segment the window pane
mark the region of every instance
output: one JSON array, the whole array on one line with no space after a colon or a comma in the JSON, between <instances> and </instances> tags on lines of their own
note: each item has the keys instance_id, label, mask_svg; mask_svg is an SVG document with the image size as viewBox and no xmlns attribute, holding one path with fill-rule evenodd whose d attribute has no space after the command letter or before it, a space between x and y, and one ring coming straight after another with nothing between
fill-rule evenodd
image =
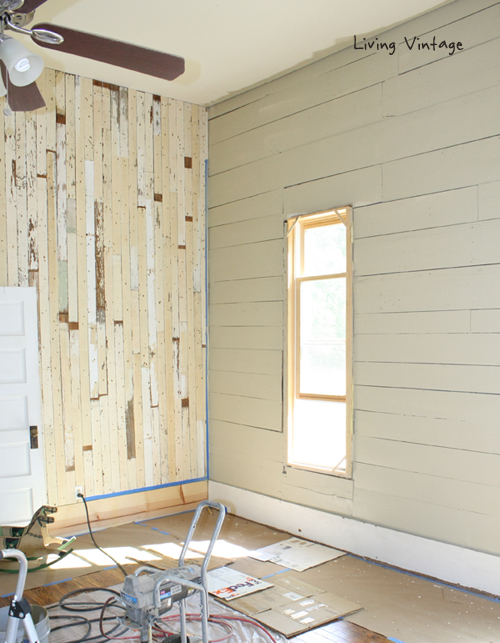
<instances>
[{"instance_id":1,"label":"window pane","mask_svg":"<svg viewBox=\"0 0 500 643\"><path fill-rule=\"evenodd\" d=\"M346 445L346 404L342 402L304 399L295 401L294 416L294 427L290 458L293 463L305 466L314 466L332 470L340 464L340 469L345 468Z\"/></svg>"},{"instance_id":2,"label":"window pane","mask_svg":"<svg viewBox=\"0 0 500 643\"><path fill-rule=\"evenodd\" d=\"M310 276L326 274L340 274L346 272L346 226L342 223L338 224L308 228L304 228L304 271L303 276Z\"/></svg>"},{"instance_id":3,"label":"window pane","mask_svg":"<svg viewBox=\"0 0 500 643\"><path fill-rule=\"evenodd\" d=\"M345 278L301 282L300 287L300 362L299 374L301 394L314 394L346 396L346 320L345 316L346 304L346 282Z\"/></svg>"}]
</instances>

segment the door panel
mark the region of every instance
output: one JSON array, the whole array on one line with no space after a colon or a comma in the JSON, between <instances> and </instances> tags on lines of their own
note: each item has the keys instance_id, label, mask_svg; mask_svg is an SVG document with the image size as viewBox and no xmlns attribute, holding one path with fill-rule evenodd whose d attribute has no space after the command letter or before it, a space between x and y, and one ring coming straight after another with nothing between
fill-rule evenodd
<instances>
[{"instance_id":1,"label":"door panel","mask_svg":"<svg viewBox=\"0 0 500 643\"><path fill-rule=\"evenodd\" d=\"M35 510L47 502L44 467L43 436L41 421L40 390L38 357L37 308L35 288L0 288L0 525L24 524L29 522ZM30 426L38 427L38 448L31 448Z\"/></svg>"}]
</instances>

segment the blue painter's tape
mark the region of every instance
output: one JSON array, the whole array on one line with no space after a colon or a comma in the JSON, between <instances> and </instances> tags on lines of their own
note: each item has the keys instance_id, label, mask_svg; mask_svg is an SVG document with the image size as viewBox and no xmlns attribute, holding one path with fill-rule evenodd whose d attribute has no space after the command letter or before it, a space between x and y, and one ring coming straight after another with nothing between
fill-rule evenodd
<instances>
[{"instance_id":1,"label":"blue painter's tape","mask_svg":"<svg viewBox=\"0 0 500 643\"><path fill-rule=\"evenodd\" d=\"M389 637L388 640L393 642L394 643L404 643L404 642L398 639L391 637Z\"/></svg>"},{"instance_id":2,"label":"blue painter's tape","mask_svg":"<svg viewBox=\"0 0 500 643\"><path fill-rule=\"evenodd\" d=\"M162 534L166 535L170 535L170 533L159 529L155 527L150 527L150 529L151 529Z\"/></svg>"},{"instance_id":3,"label":"blue painter's tape","mask_svg":"<svg viewBox=\"0 0 500 643\"><path fill-rule=\"evenodd\" d=\"M46 587L73 580L72 578L68 578L60 580L51 582L44 585L42 586L45 587Z\"/></svg>"},{"instance_id":4,"label":"blue painter's tape","mask_svg":"<svg viewBox=\"0 0 500 643\"><path fill-rule=\"evenodd\" d=\"M348 556L361 560L369 564L371 564L394 571L398 573L413 577L444 587L480 598L484 599L491 602L500 603L500 598L490 596L471 590L465 589L455 585L434 579L412 572L407 571L382 563L364 558L364 557L353 554L348 554Z\"/></svg>"},{"instance_id":5,"label":"blue painter's tape","mask_svg":"<svg viewBox=\"0 0 500 643\"><path fill-rule=\"evenodd\" d=\"M165 516L157 518L153 518L146 522L149 523L156 521L154 520L159 520L176 516L189 513L194 513L194 509L190 510L188 510L177 512L178 513L169 514Z\"/></svg>"},{"instance_id":6,"label":"blue painter's tape","mask_svg":"<svg viewBox=\"0 0 500 643\"><path fill-rule=\"evenodd\" d=\"M7 598L14 595L14 593L11 593L3 595L2 594L1 598Z\"/></svg>"},{"instance_id":7,"label":"blue painter's tape","mask_svg":"<svg viewBox=\"0 0 500 643\"><path fill-rule=\"evenodd\" d=\"M208 304L209 300L208 291L208 254L207 250L208 230L208 159L205 159L205 230L205 245L204 249L205 259L205 311L206 329L208 329ZM206 448L206 471L207 481L210 477L209 443L209 412L208 377L208 358L205 361L205 384L206 394L205 399L206 409L206 440L205 444ZM205 349L208 353L208 331L206 331L205 341L206 349Z\"/></svg>"},{"instance_id":8,"label":"blue painter's tape","mask_svg":"<svg viewBox=\"0 0 500 643\"><path fill-rule=\"evenodd\" d=\"M140 488L118 492L111 493L97 496L86 497L86 501L91 501L104 499L126 495L131 495L137 493L170 487L179 486L196 482L204 481L208 480L207 475L203 477L180 481L154 486Z\"/></svg>"},{"instance_id":9,"label":"blue painter's tape","mask_svg":"<svg viewBox=\"0 0 500 643\"><path fill-rule=\"evenodd\" d=\"M284 569L277 572L275 572L272 574L266 575L268 576L261 577L262 581L264 579L273 577L279 574L290 571L292 570L288 568L284 568Z\"/></svg>"},{"instance_id":10,"label":"blue painter's tape","mask_svg":"<svg viewBox=\"0 0 500 643\"><path fill-rule=\"evenodd\" d=\"M106 567L102 568L102 571L108 571L106 570L116 569L117 567L117 565L113 565Z\"/></svg>"}]
</instances>

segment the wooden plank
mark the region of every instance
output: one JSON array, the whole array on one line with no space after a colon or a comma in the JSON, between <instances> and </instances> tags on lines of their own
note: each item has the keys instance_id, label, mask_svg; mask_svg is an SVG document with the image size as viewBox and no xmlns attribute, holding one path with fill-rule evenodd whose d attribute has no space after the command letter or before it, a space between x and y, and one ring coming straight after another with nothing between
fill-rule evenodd
<instances>
[{"instance_id":1,"label":"wooden plank","mask_svg":"<svg viewBox=\"0 0 500 643\"><path fill-rule=\"evenodd\" d=\"M257 96L261 90L257 89L247 94L247 104L218 118L213 118L220 105L210 109L210 141L214 144L249 130L261 127L266 124L303 111L335 99L352 94L397 75L397 61L395 56L364 55L360 58L359 53L351 48L320 62L324 72L316 75L314 65L284 77L281 88L279 80L267 85L265 95L261 97ZM351 59L349 65L342 61L347 57ZM302 83L298 80L302 75Z\"/></svg>"},{"instance_id":2,"label":"wooden plank","mask_svg":"<svg viewBox=\"0 0 500 643\"><path fill-rule=\"evenodd\" d=\"M111 134L111 89L103 84L102 88L94 87L98 92L98 102L100 96L101 112L99 119L101 130L96 132L102 142L100 154L100 160L102 176L98 183L98 190L102 189L103 208L104 262L105 326L107 366L106 398L100 396L101 440L101 456L103 472L103 493L110 493L119 488L121 483L118 459L118 405L117 401L118 391L114 317L114 311L116 292L114 280L113 244L114 232L112 169L113 158Z\"/></svg>"},{"instance_id":3,"label":"wooden plank","mask_svg":"<svg viewBox=\"0 0 500 643\"><path fill-rule=\"evenodd\" d=\"M67 189L67 212L66 221L67 225L68 269L68 316L69 322L74 323L78 322L78 270L76 208L76 119L75 90L75 76L65 74L66 84L65 90L66 98L66 167Z\"/></svg>"},{"instance_id":4,"label":"wooden plank","mask_svg":"<svg viewBox=\"0 0 500 643\"><path fill-rule=\"evenodd\" d=\"M282 215L282 191L280 189L244 199L235 203L230 203L211 207L209 212L208 225L209 228L221 225L230 224L254 218L260 218L274 215L278 216ZM201 186L201 180L204 184L204 173L203 166L200 175L200 194L203 199L204 191ZM201 163L203 163L203 156L200 148Z\"/></svg>"},{"instance_id":5,"label":"wooden plank","mask_svg":"<svg viewBox=\"0 0 500 643\"><path fill-rule=\"evenodd\" d=\"M211 418L239 425L245 425L275 431L282 431L282 401L239 396L212 392L209 399L210 416Z\"/></svg>"},{"instance_id":6,"label":"wooden plank","mask_svg":"<svg viewBox=\"0 0 500 643\"><path fill-rule=\"evenodd\" d=\"M500 40L497 38L478 46L470 48L468 44L466 50L457 55L449 56L433 64L421 67L414 71L402 74L383 82L383 116L393 116L428 107L434 104L451 100L466 93L472 93L490 87L498 85L500 81L500 73L497 66L492 63L500 53ZM432 91L427 90L432 86Z\"/></svg>"},{"instance_id":7,"label":"wooden plank","mask_svg":"<svg viewBox=\"0 0 500 643\"><path fill-rule=\"evenodd\" d=\"M85 204L86 236L87 307L88 313L88 339L89 361L90 393L91 399L98 399L99 393L99 368L97 322L97 309L96 294L97 286L96 263L95 207L94 194L94 168L92 160L85 160Z\"/></svg>"},{"instance_id":8,"label":"wooden plank","mask_svg":"<svg viewBox=\"0 0 500 643\"><path fill-rule=\"evenodd\" d=\"M150 384L149 369L143 366L141 367L142 401L142 426L143 430L142 434L144 465L144 472L145 486L150 486L154 485L154 466L153 441L152 410L150 404Z\"/></svg>"},{"instance_id":9,"label":"wooden plank","mask_svg":"<svg viewBox=\"0 0 500 643\"><path fill-rule=\"evenodd\" d=\"M498 416L498 401L497 396L486 394L476 394L452 392L399 389L379 387L360 386L355 386L355 409L358 410L387 413L392 413L398 415L411 415L422 418L457 420L465 423L478 422L479 417L482 426L487 426L495 422Z\"/></svg>"},{"instance_id":10,"label":"wooden plank","mask_svg":"<svg viewBox=\"0 0 500 643\"><path fill-rule=\"evenodd\" d=\"M18 264L17 285L22 286L28 286L28 272L29 260L27 199L26 136L25 114L19 111L16 115L16 167L15 171L16 191L16 206L17 234L16 251L18 255Z\"/></svg>"},{"instance_id":11,"label":"wooden plank","mask_svg":"<svg viewBox=\"0 0 500 643\"><path fill-rule=\"evenodd\" d=\"M84 457L92 456L92 464L91 464L93 480L93 488L92 495L101 495L103 492L103 474L102 451L101 447L103 440L101 435L100 412L100 403L99 399L91 399L91 424L93 444L92 451L87 451L84 453Z\"/></svg>"},{"instance_id":12,"label":"wooden plank","mask_svg":"<svg viewBox=\"0 0 500 643\"><path fill-rule=\"evenodd\" d=\"M360 436L355 443L356 458L357 462L405 471L409 471L451 479L491 486L500 487L500 474L498 468L499 455L494 454L465 451L454 449L438 449L425 445L420 445Z\"/></svg>"},{"instance_id":13,"label":"wooden plank","mask_svg":"<svg viewBox=\"0 0 500 643\"><path fill-rule=\"evenodd\" d=\"M497 366L484 366L453 364L422 364L414 363L408 364L371 362L357 362L355 366L355 382L359 385L436 390L478 393L487 393L496 395L500 394L500 377Z\"/></svg>"},{"instance_id":14,"label":"wooden plank","mask_svg":"<svg viewBox=\"0 0 500 643\"><path fill-rule=\"evenodd\" d=\"M101 472L101 483L102 493L109 493L108 489L112 486L110 480L112 476L109 466L110 458L110 446L108 438L109 432L109 395L102 395L99 399L99 418L100 438L101 446L100 450Z\"/></svg>"},{"instance_id":15,"label":"wooden plank","mask_svg":"<svg viewBox=\"0 0 500 643\"><path fill-rule=\"evenodd\" d=\"M125 87L119 87L119 120L120 126L119 130L120 134L120 157L125 160L129 155L129 132L130 126L130 122L128 119L128 100L129 90Z\"/></svg>"},{"instance_id":16,"label":"wooden plank","mask_svg":"<svg viewBox=\"0 0 500 643\"><path fill-rule=\"evenodd\" d=\"M169 408L167 401L167 394L168 378L166 361L165 312L164 301L165 297L164 288L164 263L167 259L163 253L164 246L163 227L163 202L154 201L154 208L155 232L154 238L155 246L155 294L156 332L156 357L155 366L156 388L155 392L158 405L158 445L157 452L161 465L158 470L159 479L162 484L168 480L168 444L167 433ZM162 169L160 165L160 177L155 179L155 189L162 190ZM152 385L151 396L152 405L154 406L153 387ZM158 170L156 166L157 159L155 154L155 177ZM158 137L161 143L161 128ZM158 143L155 136L155 150ZM155 106L160 105L158 101L155 101ZM155 116L161 120L161 116ZM160 181L159 186L156 181Z\"/></svg>"},{"instance_id":17,"label":"wooden plank","mask_svg":"<svg viewBox=\"0 0 500 643\"><path fill-rule=\"evenodd\" d=\"M141 357L140 353L133 353L134 383L134 397L133 402L135 429L135 442L136 468L137 484L138 488L146 487L146 476L144 452L143 432L142 428L143 418L142 382L141 365Z\"/></svg>"},{"instance_id":18,"label":"wooden plank","mask_svg":"<svg viewBox=\"0 0 500 643\"><path fill-rule=\"evenodd\" d=\"M446 190L455 189L496 180L500 170L500 143L494 138L487 139L453 147L387 163L383 167L384 200L391 200Z\"/></svg>"},{"instance_id":19,"label":"wooden plank","mask_svg":"<svg viewBox=\"0 0 500 643\"><path fill-rule=\"evenodd\" d=\"M36 114L28 111L25 115L26 137L26 179L27 201L28 233L28 270L38 270L37 220L37 121ZM0 176L3 176L3 174L0 167ZM5 205L1 210L5 213ZM2 199L5 200L5 194Z\"/></svg>"},{"instance_id":20,"label":"wooden plank","mask_svg":"<svg viewBox=\"0 0 500 643\"><path fill-rule=\"evenodd\" d=\"M210 229L209 238L210 247L212 250L218 248L240 245L243 243L250 243L283 238L283 216L281 214L257 218L230 224L221 225Z\"/></svg>"},{"instance_id":21,"label":"wooden plank","mask_svg":"<svg viewBox=\"0 0 500 643\"><path fill-rule=\"evenodd\" d=\"M46 129L46 150L56 152L57 137L56 136L56 74L55 70L46 68L45 73L45 90L46 92L44 96L47 108Z\"/></svg>"},{"instance_id":22,"label":"wooden plank","mask_svg":"<svg viewBox=\"0 0 500 643\"><path fill-rule=\"evenodd\" d=\"M171 139L170 129L172 122L170 103L168 99L162 98L161 104L162 108L162 148L164 152L164 160L162 164L162 220L163 248L162 255L164 259L163 268L163 314L165 329L165 364L166 374L175 373L172 317L173 304L172 287L172 260L171 256L172 242L172 222L170 205ZM166 424L162 427L165 453L164 462L165 474L169 480L175 479L175 424L174 401L174 386L173 377L167 377L165 390L166 394L166 405L167 411Z\"/></svg>"},{"instance_id":23,"label":"wooden plank","mask_svg":"<svg viewBox=\"0 0 500 643\"><path fill-rule=\"evenodd\" d=\"M47 82L49 73L46 67L37 81L37 85L44 98L46 103L45 107L36 110L37 132L37 174L40 176L46 176L47 124L49 105L47 104L48 98L49 87Z\"/></svg>"},{"instance_id":24,"label":"wooden plank","mask_svg":"<svg viewBox=\"0 0 500 643\"><path fill-rule=\"evenodd\" d=\"M125 386L125 368L124 345L123 324L120 322L114 322L114 340L115 352L114 357L116 365L116 403L117 431L114 433L111 448L115 450L115 453L112 452L112 465L118 472L114 476L119 478L119 489L122 490L129 488L129 482L131 482L131 488L134 488L135 480L129 481L129 469L127 459L126 411Z\"/></svg>"},{"instance_id":25,"label":"wooden plank","mask_svg":"<svg viewBox=\"0 0 500 643\"><path fill-rule=\"evenodd\" d=\"M66 168L67 162L66 139L66 108L65 85L65 74L57 70L55 80L56 135L57 169L56 179L57 181L57 249L59 261L67 261L68 257L67 240L67 172Z\"/></svg>"},{"instance_id":26,"label":"wooden plank","mask_svg":"<svg viewBox=\"0 0 500 643\"><path fill-rule=\"evenodd\" d=\"M284 342L284 335L282 327L275 326L265 327L267 326L257 327L259 326L247 327L239 326L235 327L219 326L221 327L210 326L210 348L215 349L219 348L226 349L253 349L276 350L282 350Z\"/></svg>"},{"instance_id":27,"label":"wooden plank","mask_svg":"<svg viewBox=\"0 0 500 643\"><path fill-rule=\"evenodd\" d=\"M71 390L70 392L71 396L68 402L72 406L73 430L74 465L75 475L75 484L83 484L84 480L83 459L82 424L80 380L79 330L69 330L70 371Z\"/></svg>"},{"instance_id":28,"label":"wooden plank","mask_svg":"<svg viewBox=\"0 0 500 643\"><path fill-rule=\"evenodd\" d=\"M324 177L328 167L328 174L334 175L363 168L381 163L404 163L396 159L410 157L409 161L416 162L420 155L428 153L441 154L443 149L451 147L456 151L458 145L493 136L498 130L498 117L488 100L500 96L500 88L496 87L424 110L380 121L364 127L319 140L212 176L210 195L210 205L216 205L237 200L263 192ZM385 200L390 200L407 195L390 193ZM488 176L494 181L499 175L496 167ZM440 189L434 188L409 194L423 194ZM437 176L432 176L427 179L439 185ZM463 182L452 187L461 187L472 183ZM441 181L450 175L450 167ZM338 149L343 149L342 154L338 154ZM486 182L484 177L477 182ZM479 116L480 122L474 121Z\"/></svg>"},{"instance_id":29,"label":"wooden plank","mask_svg":"<svg viewBox=\"0 0 500 643\"><path fill-rule=\"evenodd\" d=\"M342 207L348 204L356 207L381 202L383 193L382 180L382 167L377 165L372 167L361 169L323 178L319 178L297 185L285 188L283 198L283 211L285 215L304 214L322 211L337 207Z\"/></svg>"},{"instance_id":30,"label":"wooden plank","mask_svg":"<svg viewBox=\"0 0 500 643\"><path fill-rule=\"evenodd\" d=\"M398 496L428 503L486 515L499 515L500 487L453 479L442 476L437 476L359 463L357 470L356 487L391 496L396 488Z\"/></svg>"},{"instance_id":31,"label":"wooden plank","mask_svg":"<svg viewBox=\"0 0 500 643\"><path fill-rule=\"evenodd\" d=\"M409 231L418 230L471 222L478 220L478 188L474 186L457 190L437 193L357 208L355 216L354 235L356 240L363 238Z\"/></svg>"},{"instance_id":32,"label":"wooden plank","mask_svg":"<svg viewBox=\"0 0 500 643\"><path fill-rule=\"evenodd\" d=\"M210 253L210 274L212 282L221 281L226 281L229 273L232 279L240 279L265 277L282 275L284 269L283 246L283 239L225 248L221 248Z\"/></svg>"},{"instance_id":33,"label":"wooden plank","mask_svg":"<svg viewBox=\"0 0 500 643\"><path fill-rule=\"evenodd\" d=\"M7 258L8 286L18 286L17 222L17 217L16 192L17 188L16 173L16 138L15 117L13 113L12 115L5 117L5 160L6 182L6 214L7 232L6 236L7 244Z\"/></svg>"},{"instance_id":34,"label":"wooden plank","mask_svg":"<svg viewBox=\"0 0 500 643\"><path fill-rule=\"evenodd\" d=\"M268 277L240 280L234 280L222 282L218 282L211 284L210 293L210 301L211 305L220 304L264 302L279 302L284 300L284 277Z\"/></svg>"},{"instance_id":35,"label":"wooden plank","mask_svg":"<svg viewBox=\"0 0 500 643\"><path fill-rule=\"evenodd\" d=\"M254 127L248 132L246 122L242 118L239 123L243 133L238 133L220 142L212 142L210 153L210 174L212 175L271 156L277 155L295 147L302 146L321 139L365 126L380 120L382 116L382 84L378 83L349 94L316 104L310 104L308 108L289 114L285 113L293 106L281 106L286 115L269 122L265 121L260 127ZM304 93L297 100L312 98ZM252 115L257 116L255 109Z\"/></svg>"},{"instance_id":36,"label":"wooden plank","mask_svg":"<svg viewBox=\"0 0 500 643\"><path fill-rule=\"evenodd\" d=\"M500 250L495 242L500 232L500 220L492 219L468 224L462 224L362 239L358 239L356 247L356 275L365 275L439 269L476 265L495 264L500 263Z\"/></svg>"},{"instance_id":37,"label":"wooden plank","mask_svg":"<svg viewBox=\"0 0 500 643\"><path fill-rule=\"evenodd\" d=\"M434 36L438 44L444 41L448 43L460 41L457 37L458 32L467 34L466 42L461 43L463 48L469 49L498 37L498 30L494 27L500 17L500 7L493 6L481 11L475 12L471 15L466 16L457 23L447 24L423 33L417 31L413 37L417 37L414 46L419 47L418 56L414 56L415 50L407 46L398 48L398 59L399 70L401 74L435 62L442 59L449 60L455 55L460 58L461 52L450 55L450 49L442 47L427 48L422 44L432 42Z\"/></svg>"},{"instance_id":38,"label":"wooden plank","mask_svg":"<svg viewBox=\"0 0 500 643\"><path fill-rule=\"evenodd\" d=\"M500 269L495 264L482 267L467 267L451 269L356 278L354 288L357 314L388 312L413 312L493 308L500 307L500 297L492 286L499 277Z\"/></svg>"},{"instance_id":39,"label":"wooden plank","mask_svg":"<svg viewBox=\"0 0 500 643\"><path fill-rule=\"evenodd\" d=\"M146 170L145 166L146 162L145 153L145 121L146 117L145 112L145 96L143 92L137 92L136 96L137 104L136 116L137 122L136 139L137 143L137 202L138 206L145 207L146 191L146 178L145 174Z\"/></svg>"},{"instance_id":40,"label":"wooden plank","mask_svg":"<svg viewBox=\"0 0 500 643\"><path fill-rule=\"evenodd\" d=\"M105 284L105 241L104 218L104 207L102 202L94 201L94 219L95 241L95 284L97 343L98 377L99 381L98 388L100 396L107 394L107 353L106 330L106 307Z\"/></svg>"},{"instance_id":41,"label":"wooden plank","mask_svg":"<svg viewBox=\"0 0 500 643\"><path fill-rule=\"evenodd\" d=\"M259 326L283 326L284 317L283 302L280 301L276 302L268 302L217 304L211 304L210 322L215 326L242 326L246 327Z\"/></svg>"},{"instance_id":42,"label":"wooden plank","mask_svg":"<svg viewBox=\"0 0 500 643\"><path fill-rule=\"evenodd\" d=\"M420 333L441 334L468 333L471 329L471 323L474 313L479 311L471 311L467 310L457 311L446 311L416 312L369 314L355 315L354 322L355 335L366 334L409 334ZM495 332L491 329L484 332Z\"/></svg>"},{"instance_id":43,"label":"wooden plank","mask_svg":"<svg viewBox=\"0 0 500 643\"><path fill-rule=\"evenodd\" d=\"M75 136L76 130L75 91L75 76L71 74L65 74L65 104L66 136L66 166L67 188L68 208L69 206L69 199L76 199L76 161L75 157L76 151L76 140Z\"/></svg>"},{"instance_id":44,"label":"wooden plank","mask_svg":"<svg viewBox=\"0 0 500 643\"><path fill-rule=\"evenodd\" d=\"M157 348L157 322L156 299L156 278L155 239L157 234L154 204L149 198L146 203L146 207L145 211L146 217L146 243L145 248L146 252L147 288L147 328L143 330L147 333L149 358L150 376L150 391L151 407L158 407L158 371Z\"/></svg>"},{"instance_id":45,"label":"wooden plank","mask_svg":"<svg viewBox=\"0 0 500 643\"><path fill-rule=\"evenodd\" d=\"M53 428L55 440L55 463L57 479L57 492L58 504L66 504L67 500L65 450L63 422L63 413L62 384L59 323L58 313L59 309L58 269L57 250L57 198L56 175L56 154L48 151L47 158L47 247L48 283L50 342L50 370L52 381L53 415Z\"/></svg>"},{"instance_id":46,"label":"wooden plank","mask_svg":"<svg viewBox=\"0 0 500 643\"><path fill-rule=\"evenodd\" d=\"M355 502L358 508L355 514L358 519L364 520L377 524L383 524L391 528L397 527L407 532L437 540L446 541L452 537L458 546L469 548L476 545L484 551L493 551L494 541L491 536L500 526L500 518L456 509L398 497L394 495L385 496L365 490L358 490L355 495Z\"/></svg>"},{"instance_id":47,"label":"wooden plank","mask_svg":"<svg viewBox=\"0 0 500 643\"><path fill-rule=\"evenodd\" d=\"M471 316L471 321L470 330L474 333L496 333L500 332L500 310L496 309L492 309L490 310L473 310L470 312Z\"/></svg>"},{"instance_id":48,"label":"wooden plank","mask_svg":"<svg viewBox=\"0 0 500 643\"><path fill-rule=\"evenodd\" d=\"M265 374L276 374L282 372L282 351L260 350L217 349L212 349L210 355L211 369L220 371L248 373Z\"/></svg>"},{"instance_id":49,"label":"wooden plank","mask_svg":"<svg viewBox=\"0 0 500 643\"><path fill-rule=\"evenodd\" d=\"M500 363L500 334L452 334L448 335L438 334L423 334L379 335L362 335L357 337L355 357L357 361L393 362L439 364L486 365L496 365Z\"/></svg>"},{"instance_id":50,"label":"wooden plank","mask_svg":"<svg viewBox=\"0 0 500 643\"><path fill-rule=\"evenodd\" d=\"M490 183L478 186L479 194L478 193L479 205L478 203L479 211L479 219L497 218L499 216L500 208L500 181L495 181Z\"/></svg>"},{"instance_id":51,"label":"wooden plank","mask_svg":"<svg viewBox=\"0 0 500 643\"><path fill-rule=\"evenodd\" d=\"M43 178L37 178L38 206L38 243L40 260L38 285L39 289L39 329L41 349L40 353L42 412L42 416L44 431L45 455L45 468L47 479L47 494L48 502L58 504L58 485L56 461L56 438L54 420L54 402L51 366L51 328L49 298L48 232L47 219L47 177Z\"/></svg>"},{"instance_id":52,"label":"wooden plank","mask_svg":"<svg viewBox=\"0 0 500 643\"><path fill-rule=\"evenodd\" d=\"M366 436L419 444L424 444L435 447L450 448L500 454L500 436L496 430L495 421L490 422L477 418L468 421L461 418L439 418L425 417L405 414L365 411L357 410L355 416L356 434Z\"/></svg>"},{"instance_id":53,"label":"wooden plank","mask_svg":"<svg viewBox=\"0 0 500 643\"><path fill-rule=\"evenodd\" d=\"M75 121L76 125L75 140L76 184L76 228L78 264L78 332L80 379L81 436L77 440L81 440L82 448L92 445L90 402L89 357L88 290L87 280L86 203L85 158L84 93L83 82L80 77L75 77ZM92 486L92 453L87 450L82 455L83 477L79 479L81 483L85 482L85 493L89 496Z\"/></svg>"}]
</instances>

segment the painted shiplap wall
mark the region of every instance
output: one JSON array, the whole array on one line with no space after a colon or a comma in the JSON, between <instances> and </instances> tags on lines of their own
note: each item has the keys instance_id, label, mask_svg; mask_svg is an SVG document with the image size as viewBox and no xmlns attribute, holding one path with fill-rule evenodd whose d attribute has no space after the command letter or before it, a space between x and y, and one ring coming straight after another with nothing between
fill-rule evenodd
<instances>
[{"instance_id":1,"label":"painted shiplap wall","mask_svg":"<svg viewBox=\"0 0 500 643\"><path fill-rule=\"evenodd\" d=\"M209 112L210 434L212 480L441 541L499 554L500 504L500 299L498 286L500 273L500 3L489 0L460 0L377 36L380 41L397 42L396 53L356 51L351 47L212 107ZM354 471L352 481L285 467L283 379L285 301L283 220L289 215L319 211L342 205L354 206ZM407 50L403 37L463 43L463 52Z\"/></svg>"},{"instance_id":2,"label":"painted shiplap wall","mask_svg":"<svg viewBox=\"0 0 500 643\"><path fill-rule=\"evenodd\" d=\"M206 475L205 312L205 207L206 112L202 107L47 69L38 82L48 107L42 110L5 116L0 108L0 229L0 286L36 286L38 290L42 405L49 502L60 506L74 502L74 485L82 485L87 497L199 478Z\"/></svg>"}]
</instances>

